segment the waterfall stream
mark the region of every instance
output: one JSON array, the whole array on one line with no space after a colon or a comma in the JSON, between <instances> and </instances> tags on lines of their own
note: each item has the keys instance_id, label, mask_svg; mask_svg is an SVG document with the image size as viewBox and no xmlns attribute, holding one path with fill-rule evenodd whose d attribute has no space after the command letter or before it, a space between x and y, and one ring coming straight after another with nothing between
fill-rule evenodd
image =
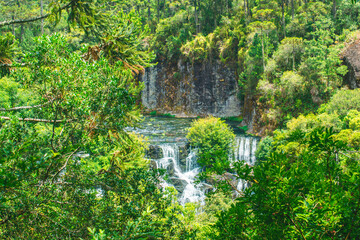
<instances>
[{"instance_id":1,"label":"waterfall stream","mask_svg":"<svg viewBox=\"0 0 360 240\"><path fill-rule=\"evenodd\" d=\"M168 180L162 186L173 186L178 190L179 194L178 198L180 203L184 204L188 202L199 202L203 204L205 200L205 191L209 188L209 184L200 183L196 185L195 182L196 176L200 173L201 169L197 163L196 158L196 150L188 149L185 159L181 159L179 151L180 147L177 143L166 143L158 145L158 146L162 153L162 157L158 159L152 159L155 161L157 168L166 169L169 176ZM258 138L245 136L237 136L235 141L234 156L233 161L238 161L243 160L247 164L253 165L255 162L255 154ZM248 185L248 183L240 179L236 184L238 190L243 191ZM186 151L186 147L183 145L181 150Z\"/></svg>"},{"instance_id":2,"label":"waterfall stream","mask_svg":"<svg viewBox=\"0 0 360 240\"><path fill-rule=\"evenodd\" d=\"M197 185L194 183L196 175L200 173L200 168L196 162L196 155L195 151L190 151L188 155L185 160L185 168L182 168L181 163L179 157L179 147L175 144L161 144L159 146L163 153L163 157L155 161L158 168L166 169L168 171L169 177L168 183L164 185L168 185L173 186L180 192L179 201L181 204L185 204L187 202L197 202L204 203L205 197L205 192L201 190L201 183Z\"/></svg>"},{"instance_id":3,"label":"waterfall stream","mask_svg":"<svg viewBox=\"0 0 360 240\"><path fill-rule=\"evenodd\" d=\"M196 176L202 171L196 160L196 149L192 149L187 145L186 138L187 130L190 126L192 119L177 119L155 118L147 118L143 125L139 128L129 130L137 132L148 138L151 144L147 156L154 164L158 169L165 169L168 176L163 180L162 187L173 186L178 192L178 201L183 205L188 202L199 202L204 205L205 199L205 193L208 189L212 189L212 185L205 183L195 184ZM252 165L256 162L255 154L258 138L244 135L236 135L233 154L228 157L234 161L243 161L247 164ZM246 181L236 179L236 175L228 174L233 176L231 178L232 183L239 191L243 191L249 185Z\"/></svg>"}]
</instances>

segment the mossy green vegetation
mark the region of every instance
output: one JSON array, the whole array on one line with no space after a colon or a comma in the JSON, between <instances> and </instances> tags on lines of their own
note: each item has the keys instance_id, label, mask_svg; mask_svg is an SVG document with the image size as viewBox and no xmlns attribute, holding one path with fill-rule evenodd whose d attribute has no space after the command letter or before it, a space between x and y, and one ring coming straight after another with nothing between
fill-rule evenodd
<instances>
[{"instance_id":1,"label":"mossy green vegetation","mask_svg":"<svg viewBox=\"0 0 360 240\"><path fill-rule=\"evenodd\" d=\"M243 118L238 116L233 116L231 117L223 117L220 119L227 121L236 122L241 123L243 120Z\"/></svg>"},{"instance_id":2,"label":"mossy green vegetation","mask_svg":"<svg viewBox=\"0 0 360 240\"><path fill-rule=\"evenodd\" d=\"M160 113L156 111L152 111L148 114L151 116L164 117L172 118L176 118L174 117L176 116L169 113Z\"/></svg>"}]
</instances>

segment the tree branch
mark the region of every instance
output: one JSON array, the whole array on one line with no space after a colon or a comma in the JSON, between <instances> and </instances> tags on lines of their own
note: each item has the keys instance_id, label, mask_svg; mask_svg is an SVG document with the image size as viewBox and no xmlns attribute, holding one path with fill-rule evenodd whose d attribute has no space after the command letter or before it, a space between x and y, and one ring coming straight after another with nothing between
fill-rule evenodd
<instances>
[{"instance_id":1,"label":"tree branch","mask_svg":"<svg viewBox=\"0 0 360 240\"><path fill-rule=\"evenodd\" d=\"M301 235L304 240L306 240L305 236L303 235L302 231L293 220L287 213L286 215L288 218L292 223L295 227L296 229Z\"/></svg>"},{"instance_id":2,"label":"tree branch","mask_svg":"<svg viewBox=\"0 0 360 240\"><path fill-rule=\"evenodd\" d=\"M17 107L6 109L4 108L0 108L0 112L13 111L21 110L26 109L39 108L47 105L51 103L52 102L46 102L48 103L32 106L23 106Z\"/></svg>"},{"instance_id":3,"label":"tree branch","mask_svg":"<svg viewBox=\"0 0 360 240\"><path fill-rule=\"evenodd\" d=\"M17 64L18 65L10 64L1 63L0 66L0 67L9 68L19 67L23 67L27 66L25 63Z\"/></svg>"},{"instance_id":4,"label":"tree branch","mask_svg":"<svg viewBox=\"0 0 360 240\"><path fill-rule=\"evenodd\" d=\"M73 120L53 120L43 119L27 118L18 118L19 121L37 122L54 123L61 123L70 122ZM11 118L3 116L0 116L0 119L7 120L11 120Z\"/></svg>"},{"instance_id":5,"label":"tree branch","mask_svg":"<svg viewBox=\"0 0 360 240\"><path fill-rule=\"evenodd\" d=\"M22 19L12 20L0 22L0 27L16 24L19 24L32 22L47 18L48 17L53 13L47 13L49 14L45 14L45 15L32 18L26 19ZM72 3L76 2L78 0L71 0L69 3L61 7L60 8L56 13L61 11L70 7Z\"/></svg>"},{"instance_id":6,"label":"tree branch","mask_svg":"<svg viewBox=\"0 0 360 240\"><path fill-rule=\"evenodd\" d=\"M64 164L57 172L53 177L51 181L52 182L54 182L54 180L58 175L59 173L65 169L71 157L78 151L80 147L79 147L74 151L72 152L66 160Z\"/></svg>"}]
</instances>

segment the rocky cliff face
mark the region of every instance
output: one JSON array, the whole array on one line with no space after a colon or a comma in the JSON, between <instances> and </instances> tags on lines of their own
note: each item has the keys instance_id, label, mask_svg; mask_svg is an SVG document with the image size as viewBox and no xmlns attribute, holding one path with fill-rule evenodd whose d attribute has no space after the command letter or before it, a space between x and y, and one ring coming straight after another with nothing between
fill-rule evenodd
<instances>
[{"instance_id":1,"label":"rocky cliff face","mask_svg":"<svg viewBox=\"0 0 360 240\"><path fill-rule=\"evenodd\" d=\"M359 88L360 86L360 35L359 37L347 46L342 54L342 57L344 61L348 68L348 73L345 75L344 80L344 84L348 85L351 89Z\"/></svg>"},{"instance_id":2,"label":"rocky cliff face","mask_svg":"<svg viewBox=\"0 0 360 240\"><path fill-rule=\"evenodd\" d=\"M155 110L165 113L171 113L180 116L199 116L210 115L222 117L231 116L238 116L241 112L241 105L237 96L238 92L238 85L235 71L227 67L219 61L203 63L194 63L184 62L180 60L177 64L171 65L164 63L159 63L155 66L146 70L141 80L144 83L145 87L142 93L142 104L150 111Z\"/></svg>"}]
</instances>

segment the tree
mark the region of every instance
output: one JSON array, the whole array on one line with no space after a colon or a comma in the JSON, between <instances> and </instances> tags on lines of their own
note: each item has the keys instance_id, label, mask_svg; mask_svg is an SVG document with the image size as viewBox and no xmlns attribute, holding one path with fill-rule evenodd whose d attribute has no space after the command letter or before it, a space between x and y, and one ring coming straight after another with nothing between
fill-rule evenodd
<instances>
[{"instance_id":1,"label":"tree","mask_svg":"<svg viewBox=\"0 0 360 240\"><path fill-rule=\"evenodd\" d=\"M265 66L267 58L267 52L265 48L268 44L265 42L268 37L268 33L273 30L275 29L275 25L271 22L267 21L259 22L261 21L257 21L249 24L249 29L256 34L261 37L261 42L262 58L263 70L265 70Z\"/></svg>"},{"instance_id":2,"label":"tree","mask_svg":"<svg viewBox=\"0 0 360 240\"><path fill-rule=\"evenodd\" d=\"M144 158L144 143L140 138L124 131L124 127L134 125L139 119L139 112L136 105L136 101L142 86L135 82L133 65L142 63L147 64L151 61L150 53L142 52L138 42L147 35L139 28L140 22L133 13L127 15L120 13L121 20L117 26L117 31L138 36L121 38L118 34L117 44L132 52L131 57L113 48L110 55L101 49L98 56L90 58L88 48L84 47L81 52L71 52L64 36L57 34L36 38L34 51L26 53L23 59L25 66L11 73L10 77L18 83L18 92L29 91L34 97L29 106L9 106L5 101L0 109L3 115L0 121L0 159L1 169L0 186L1 192L0 202L2 207L0 211L0 236L6 238L89 238L90 233L88 229L106 229L105 234L110 238L161 237L160 229L166 225L160 221L172 199L164 197L162 190L158 188L159 181L157 172L150 171ZM9 97L18 98L16 92ZM14 104L24 102L11 100Z\"/></svg>"},{"instance_id":3,"label":"tree","mask_svg":"<svg viewBox=\"0 0 360 240\"><path fill-rule=\"evenodd\" d=\"M335 238L339 239L358 238L359 232L354 230L359 228L360 220L360 215L358 211L360 190L355 186L360 180L358 176L359 171L358 154L349 154L345 143L334 139L335 134L331 129L317 128L307 134L298 130L291 132L277 132L272 143L273 148L265 161L250 169L240 164L236 166L237 172L241 177L252 182L252 186L246 189L243 196L239 197L234 205L227 211L223 212L220 216L217 224L220 234L214 238L254 239L258 238L277 239L283 238L298 239L321 238Z\"/></svg>"},{"instance_id":4,"label":"tree","mask_svg":"<svg viewBox=\"0 0 360 240\"><path fill-rule=\"evenodd\" d=\"M229 155L232 149L232 145L235 138L234 133L230 129L224 122L217 118L210 117L205 119L201 119L194 122L189 130L187 137L189 141L190 145L198 150L197 158L197 162L206 170L205 175L213 173L222 175L230 166Z\"/></svg>"}]
</instances>

